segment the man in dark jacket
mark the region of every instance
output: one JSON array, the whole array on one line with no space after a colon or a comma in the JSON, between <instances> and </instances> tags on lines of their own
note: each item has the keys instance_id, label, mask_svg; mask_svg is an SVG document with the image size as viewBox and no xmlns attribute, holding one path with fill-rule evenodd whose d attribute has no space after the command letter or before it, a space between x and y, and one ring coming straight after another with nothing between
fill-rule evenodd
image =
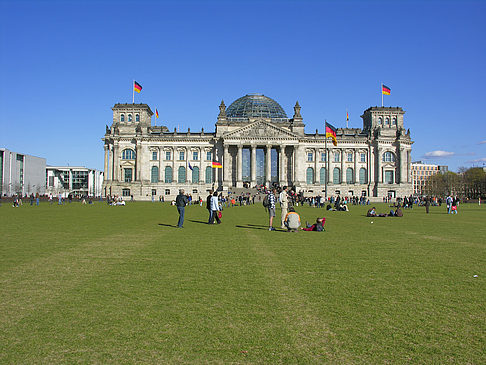
<instances>
[{"instance_id":1,"label":"man in dark jacket","mask_svg":"<svg viewBox=\"0 0 486 365\"><path fill-rule=\"evenodd\" d=\"M184 190L180 188L179 194L176 198L176 206L179 214L179 218L177 227L179 228L183 228L184 217L185 211L185 206L186 206L188 202L188 198L184 194Z\"/></svg>"},{"instance_id":2,"label":"man in dark jacket","mask_svg":"<svg viewBox=\"0 0 486 365\"><path fill-rule=\"evenodd\" d=\"M206 199L206 209L208 210L209 216L208 220L208 224L211 224L212 220L213 220L212 217L211 203L211 199L213 194L213 190L210 190L209 193L208 197Z\"/></svg>"}]
</instances>

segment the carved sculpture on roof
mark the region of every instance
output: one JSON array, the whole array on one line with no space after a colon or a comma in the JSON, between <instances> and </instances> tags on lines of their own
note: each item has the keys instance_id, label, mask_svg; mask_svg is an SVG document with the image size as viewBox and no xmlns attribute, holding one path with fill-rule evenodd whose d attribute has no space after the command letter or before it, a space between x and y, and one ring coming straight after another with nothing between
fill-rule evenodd
<instances>
[{"instance_id":1,"label":"carved sculpture on roof","mask_svg":"<svg viewBox=\"0 0 486 365\"><path fill-rule=\"evenodd\" d=\"M218 116L221 117L225 118L226 116L226 107L224 101L222 100L220 105L219 108L220 112Z\"/></svg>"},{"instance_id":2,"label":"carved sculpture on roof","mask_svg":"<svg viewBox=\"0 0 486 365\"><path fill-rule=\"evenodd\" d=\"M294 112L293 119L302 119L301 113L300 112L301 108L298 102L299 101L297 101L294 107Z\"/></svg>"}]
</instances>

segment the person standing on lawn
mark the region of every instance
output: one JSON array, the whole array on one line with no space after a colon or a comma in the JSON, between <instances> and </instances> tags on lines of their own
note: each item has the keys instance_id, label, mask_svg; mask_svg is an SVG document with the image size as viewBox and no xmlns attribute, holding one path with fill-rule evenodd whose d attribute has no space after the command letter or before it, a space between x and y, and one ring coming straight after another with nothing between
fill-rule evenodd
<instances>
[{"instance_id":1,"label":"person standing on lawn","mask_svg":"<svg viewBox=\"0 0 486 365\"><path fill-rule=\"evenodd\" d=\"M184 190L180 188L179 193L179 194L176 198L176 206L179 214L179 218L177 227L179 228L183 228L184 217L185 213L185 207L188 203L188 199L186 195L184 195Z\"/></svg>"},{"instance_id":2,"label":"person standing on lawn","mask_svg":"<svg viewBox=\"0 0 486 365\"><path fill-rule=\"evenodd\" d=\"M284 229L286 228L285 224L285 220L287 215L288 209L288 202L287 185L286 187L285 185L280 193L279 197L281 208L281 228Z\"/></svg>"},{"instance_id":3,"label":"person standing on lawn","mask_svg":"<svg viewBox=\"0 0 486 365\"><path fill-rule=\"evenodd\" d=\"M275 208L276 196L275 198L276 188L272 188L268 194L268 200L269 226L269 231L275 231L275 229L273 226L273 219L275 216Z\"/></svg>"},{"instance_id":4,"label":"person standing on lawn","mask_svg":"<svg viewBox=\"0 0 486 365\"><path fill-rule=\"evenodd\" d=\"M218 193L215 191L212 196L210 201L211 213L211 217L209 225L210 224L214 224L214 219L216 219L217 223L217 224L221 224L221 221L218 215L219 210L220 212L218 197Z\"/></svg>"}]
</instances>

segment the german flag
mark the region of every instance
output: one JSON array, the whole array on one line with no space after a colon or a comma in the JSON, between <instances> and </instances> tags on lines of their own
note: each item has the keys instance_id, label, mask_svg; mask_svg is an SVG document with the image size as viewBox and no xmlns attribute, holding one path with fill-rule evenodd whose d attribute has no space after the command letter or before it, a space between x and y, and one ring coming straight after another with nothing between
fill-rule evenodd
<instances>
[{"instance_id":1,"label":"german flag","mask_svg":"<svg viewBox=\"0 0 486 365\"><path fill-rule=\"evenodd\" d=\"M391 89L383 84L382 85L382 94L385 95L390 95L391 93Z\"/></svg>"},{"instance_id":2,"label":"german flag","mask_svg":"<svg viewBox=\"0 0 486 365\"><path fill-rule=\"evenodd\" d=\"M138 83L135 81L134 82L134 90L138 93L140 93L142 89L142 86Z\"/></svg>"},{"instance_id":3,"label":"german flag","mask_svg":"<svg viewBox=\"0 0 486 365\"><path fill-rule=\"evenodd\" d=\"M212 164L212 168L222 168L222 164L218 162L214 162L213 160Z\"/></svg>"},{"instance_id":4,"label":"german flag","mask_svg":"<svg viewBox=\"0 0 486 365\"><path fill-rule=\"evenodd\" d=\"M159 114L157 109L155 109L155 113L156 119L159 118Z\"/></svg>"},{"instance_id":5,"label":"german flag","mask_svg":"<svg viewBox=\"0 0 486 365\"><path fill-rule=\"evenodd\" d=\"M326 138L330 137L331 138L332 138L333 145L335 146L337 145L336 132L337 131L335 127L326 122L325 126L326 132Z\"/></svg>"}]
</instances>

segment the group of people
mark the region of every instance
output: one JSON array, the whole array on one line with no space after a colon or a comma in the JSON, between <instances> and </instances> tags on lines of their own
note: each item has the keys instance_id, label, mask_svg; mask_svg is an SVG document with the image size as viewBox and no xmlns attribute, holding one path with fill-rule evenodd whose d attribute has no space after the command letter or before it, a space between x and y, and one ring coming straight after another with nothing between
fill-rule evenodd
<instances>
[{"instance_id":1,"label":"group of people","mask_svg":"<svg viewBox=\"0 0 486 365\"><path fill-rule=\"evenodd\" d=\"M366 216L369 217L403 217L403 212L399 203L394 211L392 208L389 213L377 213L376 211L376 207L373 207L368 210Z\"/></svg>"}]
</instances>

